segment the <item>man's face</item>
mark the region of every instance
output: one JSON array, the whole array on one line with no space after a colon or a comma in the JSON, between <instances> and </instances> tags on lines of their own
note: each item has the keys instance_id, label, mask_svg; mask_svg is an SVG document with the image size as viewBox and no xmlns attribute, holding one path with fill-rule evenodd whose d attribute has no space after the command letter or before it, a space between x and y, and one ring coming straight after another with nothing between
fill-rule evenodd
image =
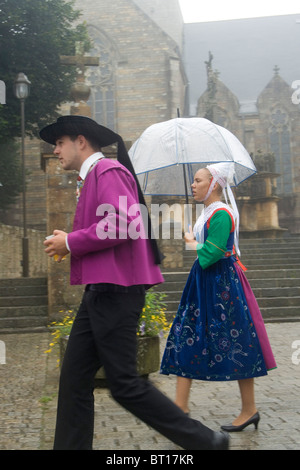
<instances>
[{"instance_id":1,"label":"man's face","mask_svg":"<svg viewBox=\"0 0 300 470\"><path fill-rule=\"evenodd\" d=\"M79 150L79 145L78 138L74 141L68 136L63 136L56 141L56 145L53 153L57 156L64 170L75 170L79 171L81 166L81 160Z\"/></svg>"}]
</instances>

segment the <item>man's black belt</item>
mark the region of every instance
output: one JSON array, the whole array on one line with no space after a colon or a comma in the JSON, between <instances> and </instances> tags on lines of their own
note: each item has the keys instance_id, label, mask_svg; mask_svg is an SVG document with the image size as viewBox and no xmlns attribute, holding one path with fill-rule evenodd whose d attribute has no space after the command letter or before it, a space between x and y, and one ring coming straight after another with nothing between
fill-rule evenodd
<instances>
[{"instance_id":1,"label":"man's black belt","mask_svg":"<svg viewBox=\"0 0 300 470\"><path fill-rule=\"evenodd\" d=\"M114 284L104 283L101 283L97 284L91 284L87 285L87 290L104 293L104 292L123 293L129 293L144 294L145 292L145 286L143 285L137 285L125 286Z\"/></svg>"}]
</instances>

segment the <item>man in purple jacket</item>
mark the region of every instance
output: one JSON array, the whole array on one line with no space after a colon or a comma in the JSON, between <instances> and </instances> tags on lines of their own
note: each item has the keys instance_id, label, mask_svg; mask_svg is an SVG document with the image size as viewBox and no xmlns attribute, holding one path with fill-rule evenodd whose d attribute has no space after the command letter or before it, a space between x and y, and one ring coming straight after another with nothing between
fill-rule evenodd
<instances>
[{"instance_id":1,"label":"man in purple jacket","mask_svg":"<svg viewBox=\"0 0 300 470\"><path fill-rule=\"evenodd\" d=\"M59 262L66 255L71 255L71 284L85 284L86 288L70 336L61 371L54 449L73 450L92 449L94 417L93 385L96 371L103 365L113 398L130 412L184 449L228 449L228 437L222 433L212 431L201 423L188 417L170 400L149 383L138 376L136 369L136 334L139 315L144 305L145 289L164 281L158 266L161 258L155 241L151 235L151 225L149 217L145 210L144 200L124 144L121 137L87 117L77 116L62 116L54 123L41 130L40 135L43 140L55 146L54 152L65 170L77 170L79 174L78 200L72 232L68 234L60 230L53 230L54 237L45 241L46 253L51 257L57 254ZM101 148L118 142L118 161L103 158Z\"/></svg>"}]
</instances>

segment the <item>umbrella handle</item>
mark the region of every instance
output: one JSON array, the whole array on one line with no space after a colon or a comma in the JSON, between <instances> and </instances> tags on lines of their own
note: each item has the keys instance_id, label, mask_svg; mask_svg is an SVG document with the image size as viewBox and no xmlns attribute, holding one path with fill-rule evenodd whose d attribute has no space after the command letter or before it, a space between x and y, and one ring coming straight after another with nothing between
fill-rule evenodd
<instances>
[{"instance_id":1,"label":"umbrella handle","mask_svg":"<svg viewBox=\"0 0 300 470\"><path fill-rule=\"evenodd\" d=\"M183 176L184 178L185 194L186 203L188 215L188 226L191 225L190 218L190 216L188 208L189 201L188 198L187 178L186 173L185 164L183 164Z\"/></svg>"},{"instance_id":2,"label":"umbrella handle","mask_svg":"<svg viewBox=\"0 0 300 470\"><path fill-rule=\"evenodd\" d=\"M186 205L188 206L189 203L188 198L187 180L185 165L184 163L183 166L183 173L184 181L185 191ZM190 216L188 208L187 207L188 217L188 228L191 224L190 219ZM180 110L181 109L177 108L177 117L180 118Z\"/></svg>"}]
</instances>

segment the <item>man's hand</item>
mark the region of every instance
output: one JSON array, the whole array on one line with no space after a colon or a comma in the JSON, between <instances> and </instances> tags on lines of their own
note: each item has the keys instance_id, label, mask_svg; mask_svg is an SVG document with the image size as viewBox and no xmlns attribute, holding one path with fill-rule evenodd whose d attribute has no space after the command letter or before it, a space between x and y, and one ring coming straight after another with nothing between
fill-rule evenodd
<instances>
[{"instance_id":1,"label":"man's hand","mask_svg":"<svg viewBox=\"0 0 300 470\"><path fill-rule=\"evenodd\" d=\"M44 245L47 247L45 250L49 257L55 257L56 262L61 262L69 252L66 245L66 241L67 233L63 231L58 230L54 230L53 235L54 236L50 237L44 241Z\"/></svg>"}]
</instances>

